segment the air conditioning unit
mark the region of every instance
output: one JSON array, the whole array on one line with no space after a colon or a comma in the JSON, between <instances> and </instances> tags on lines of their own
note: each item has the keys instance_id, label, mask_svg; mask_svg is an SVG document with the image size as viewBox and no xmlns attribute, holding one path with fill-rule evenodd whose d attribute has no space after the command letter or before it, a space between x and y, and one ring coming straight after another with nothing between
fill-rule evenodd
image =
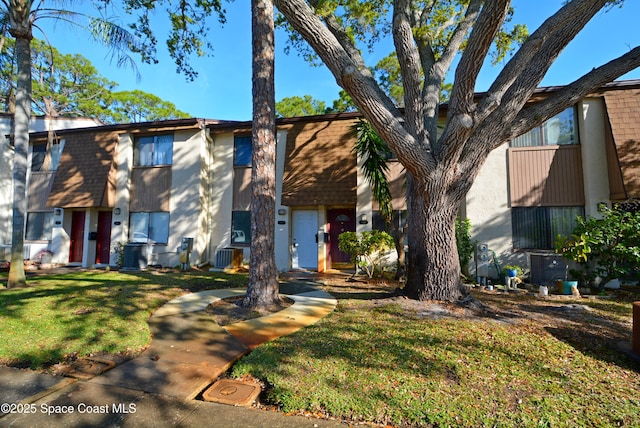
<instances>
[{"instance_id":1,"label":"air conditioning unit","mask_svg":"<svg viewBox=\"0 0 640 428\"><path fill-rule=\"evenodd\" d=\"M123 270L139 270L146 269L148 265L146 244L136 243L128 243L130 244L125 244L124 248L123 267L122 265Z\"/></svg>"},{"instance_id":2,"label":"air conditioning unit","mask_svg":"<svg viewBox=\"0 0 640 428\"><path fill-rule=\"evenodd\" d=\"M564 279L566 274L567 266L567 260L562 257L561 255L548 253L550 254L529 254L530 260L531 283L536 285L551 286L553 285L556 279Z\"/></svg>"},{"instance_id":3,"label":"air conditioning unit","mask_svg":"<svg viewBox=\"0 0 640 428\"><path fill-rule=\"evenodd\" d=\"M12 248L11 245L0 245L0 261L10 261L11 259L11 252ZM30 258L31 250L30 245L23 245L23 256L24 260L30 260Z\"/></svg>"},{"instance_id":4,"label":"air conditioning unit","mask_svg":"<svg viewBox=\"0 0 640 428\"><path fill-rule=\"evenodd\" d=\"M0 245L0 261L10 261L11 259L11 245Z\"/></svg>"},{"instance_id":5,"label":"air conditioning unit","mask_svg":"<svg viewBox=\"0 0 640 428\"><path fill-rule=\"evenodd\" d=\"M230 268L237 268L242 265L243 255L243 250L240 248L224 248L216 251L215 260L215 268L221 269Z\"/></svg>"}]
</instances>

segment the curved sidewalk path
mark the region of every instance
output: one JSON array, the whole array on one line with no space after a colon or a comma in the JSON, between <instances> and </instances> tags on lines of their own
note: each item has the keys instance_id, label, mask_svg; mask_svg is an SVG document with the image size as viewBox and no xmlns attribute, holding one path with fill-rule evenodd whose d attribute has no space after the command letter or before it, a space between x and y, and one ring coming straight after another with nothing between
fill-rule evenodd
<instances>
[{"instance_id":1,"label":"curved sidewalk path","mask_svg":"<svg viewBox=\"0 0 640 428\"><path fill-rule=\"evenodd\" d=\"M103 363L113 367L113 362L86 358L88 377L81 376L83 371L71 373L76 379L0 366L0 382L5 402L19 403L23 411L7 413L0 411L0 426L25 427L184 427L199 426L265 428L294 428L309 427L338 428L344 426L340 421L323 420L301 416L289 416L276 412L266 412L250 408L195 399L229 369L234 362L261 343L291 333L324 317L335 308L336 300L330 295L305 282L288 281L280 284L281 294L290 297L295 303L283 311L267 316L223 327L217 325L205 311L208 304L215 300L244 294L246 290L215 290L185 295L169 302L156 311L148 321L153 335L151 346L139 356L96 376L91 370Z\"/></svg>"},{"instance_id":2,"label":"curved sidewalk path","mask_svg":"<svg viewBox=\"0 0 640 428\"><path fill-rule=\"evenodd\" d=\"M205 311L208 304L217 300L245 294L246 289L230 289L212 290L184 295L165 304L154 313L148 322L153 336L151 345L139 356L89 380L90 383L127 388L152 393L156 393L186 399L193 399L225 372L241 357L259 345L273 339L290 334L321 319L334 310L337 302L330 294L304 283L281 283L281 294L293 300L293 305L279 312L222 327L215 323Z\"/></svg>"}]
</instances>

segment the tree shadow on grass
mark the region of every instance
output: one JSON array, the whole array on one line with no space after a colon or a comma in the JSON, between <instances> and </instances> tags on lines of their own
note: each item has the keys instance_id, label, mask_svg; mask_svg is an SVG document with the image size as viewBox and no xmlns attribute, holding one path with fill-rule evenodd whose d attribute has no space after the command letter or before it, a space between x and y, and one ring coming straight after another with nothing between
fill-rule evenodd
<instances>
[{"instance_id":1,"label":"tree shadow on grass","mask_svg":"<svg viewBox=\"0 0 640 428\"><path fill-rule=\"evenodd\" d=\"M171 299L187 292L208 289L233 288L246 284L246 275L237 275L196 272L184 274L173 272L159 272L123 273L99 271L75 271L58 275L37 275L29 279L28 287L0 290L0 322L5 326L0 333L0 362L21 367L45 367L72 357L77 353L84 355L97 352L135 354L148 345L151 335L146 321L155 310Z\"/></svg>"}]
</instances>

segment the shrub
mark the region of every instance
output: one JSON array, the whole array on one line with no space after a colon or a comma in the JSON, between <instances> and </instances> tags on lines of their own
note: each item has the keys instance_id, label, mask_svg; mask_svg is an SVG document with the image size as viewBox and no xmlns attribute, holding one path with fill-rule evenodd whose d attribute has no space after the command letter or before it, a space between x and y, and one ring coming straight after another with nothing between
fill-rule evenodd
<instances>
[{"instance_id":1,"label":"shrub","mask_svg":"<svg viewBox=\"0 0 640 428\"><path fill-rule=\"evenodd\" d=\"M124 253L125 245L123 242L119 241L115 242L112 246L112 251L116 256L117 260L115 262L117 266L121 268L123 266L124 258Z\"/></svg>"},{"instance_id":2,"label":"shrub","mask_svg":"<svg viewBox=\"0 0 640 428\"><path fill-rule=\"evenodd\" d=\"M581 266L587 278L593 279L600 276L602 285L615 278L623 278L629 276L640 263L640 213L633 213L618 209L606 210L602 218L578 218L578 224L570 237L558 236L555 244L556 252L577 263Z\"/></svg>"},{"instance_id":3,"label":"shrub","mask_svg":"<svg viewBox=\"0 0 640 428\"><path fill-rule=\"evenodd\" d=\"M360 232L343 232L338 237L340 250L350 255L351 261L355 266L364 269L369 278L373 277L376 267L379 263L381 258L381 252L387 251L394 248L394 242L392 237L386 232L376 230Z\"/></svg>"},{"instance_id":4,"label":"shrub","mask_svg":"<svg viewBox=\"0 0 640 428\"><path fill-rule=\"evenodd\" d=\"M455 231L456 241L461 272L465 275L469 275L468 268L469 262L472 257L475 247L475 242L471 240L471 223L469 219L463 219L457 218L455 225Z\"/></svg>"}]
</instances>

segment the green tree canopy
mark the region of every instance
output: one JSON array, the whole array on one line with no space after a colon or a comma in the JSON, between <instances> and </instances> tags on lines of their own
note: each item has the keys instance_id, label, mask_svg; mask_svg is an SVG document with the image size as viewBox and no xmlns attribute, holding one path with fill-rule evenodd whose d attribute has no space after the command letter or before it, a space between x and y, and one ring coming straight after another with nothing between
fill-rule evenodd
<instances>
[{"instance_id":1,"label":"green tree canopy","mask_svg":"<svg viewBox=\"0 0 640 428\"><path fill-rule=\"evenodd\" d=\"M286 97L277 102L276 103L276 117L296 117L318 115L326 113L327 109L324 101L314 99L309 95L302 96L298 96Z\"/></svg>"},{"instance_id":2,"label":"green tree canopy","mask_svg":"<svg viewBox=\"0 0 640 428\"><path fill-rule=\"evenodd\" d=\"M34 39L32 43L32 111L36 114L48 115L52 117L63 116L79 116L95 118L105 123L123 123L181 118L190 116L177 109L174 104L163 100L156 96L139 90L129 91L116 91L117 83L102 76L89 60L79 54L62 54L55 48L40 40ZM15 92L16 79L13 73L15 66L13 61L15 43L11 40L7 40L3 48L0 63L0 85L3 89L2 107L4 111L11 111L11 93Z\"/></svg>"},{"instance_id":3,"label":"green tree canopy","mask_svg":"<svg viewBox=\"0 0 640 428\"><path fill-rule=\"evenodd\" d=\"M155 95L139 90L123 91L112 92L106 97L107 104L106 115L102 117L102 120L109 123L122 123L152 121L190 117L190 115L177 109L173 103L163 100Z\"/></svg>"}]
</instances>

